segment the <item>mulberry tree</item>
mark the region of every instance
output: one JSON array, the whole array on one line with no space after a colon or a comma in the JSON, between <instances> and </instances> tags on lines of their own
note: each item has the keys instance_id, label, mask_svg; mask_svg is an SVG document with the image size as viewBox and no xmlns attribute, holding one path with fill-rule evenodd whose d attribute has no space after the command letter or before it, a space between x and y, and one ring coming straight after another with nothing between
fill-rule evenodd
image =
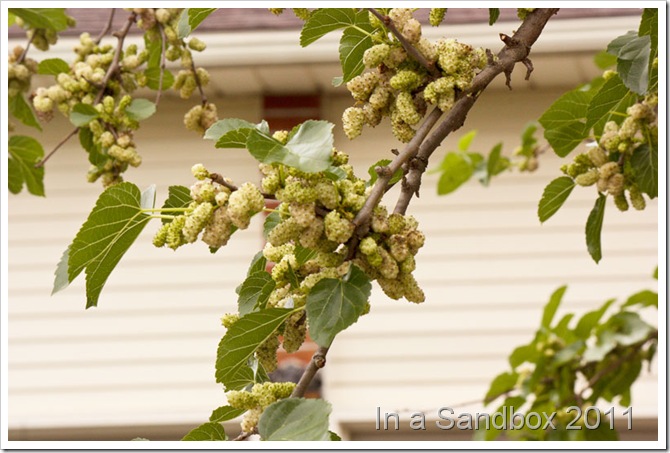
<instances>
[{"instance_id":1,"label":"mulberry tree","mask_svg":"<svg viewBox=\"0 0 670 453\"><path fill-rule=\"evenodd\" d=\"M454 37L431 41L422 35L423 26L440 26L448 9L431 8L428 25L420 24L411 8L292 9L304 23L298 41L305 47L329 33L342 33L339 50L343 73L333 81L350 91L353 104L342 113L343 132L352 140L387 120L396 139L405 145L368 169L369 179L356 177L343 143L334 144L332 123L310 119L290 130L271 131L268 123L218 117L217 107L205 97L210 74L197 64L198 53L206 50L206 43L190 35L214 8L133 8L113 12L127 17L121 29L111 30L112 19L97 37L83 33L70 61L32 58L33 49L47 50L74 21L63 9L10 8L10 23L25 29L27 44L9 51L7 96L12 119L38 129L55 115L65 115L74 126L67 139L77 136L89 159L88 182L100 181L104 190L57 266L53 291L62 290L84 271L86 282L86 308L96 306L106 280L143 229L151 223L155 230L153 245L174 249L202 241L214 254L250 224L252 217L265 212L265 247L256 254L238 290L238 311L221 315L225 333L216 352L216 380L225 387L228 404L213 411L210 420L187 434L183 440L229 440L220 422L241 417L241 431L229 437L239 441L258 433L263 440L337 440L337 434L328 431L329 402L304 398L306 387L326 362L328 350L337 335L370 311L369 298L374 280L387 297L423 304L425 295L414 273L426 237L416 219L407 212L434 152L446 137L466 124L467 114L494 79L502 76L510 86L512 71L518 66L532 76L531 49L558 8L519 8L516 28L501 36L501 49L476 48ZM593 188L597 200L586 222L587 251L597 263L602 257L600 235L608 197L619 210L642 210L658 193L658 104L657 9L644 9L638 30L618 36L607 48L607 64L601 77L562 96L539 119L546 141L561 158L582 147L547 186L539 203L538 216L543 223L559 210L576 186ZM654 359L658 329L641 319L638 310L657 305L657 294L644 290L615 308L611 301L573 323L571 316L552 322L565 288L551 295L535 339L511 352L510 369L497 376L482 401L535 411L591 405L602 399L629 405L631 387L644 363ZM126 169L142 165L142 145L133 134L155 111L165 90L175 90L183 100L199 97L184 118L184 125L219 148L244 148L257 160L262 177L260 185L236 180L194 161L192 186L170 186L168 199L156 206L153 187L143 191L123 176ZM538 146L533 127L524 133L524 143L511 158L494 149L488 156L472 153L468 163L445 161L440 169L453 183L440 192L449 193L482 168L488 179L507 170L532 171L538 166ZM10 133L8 170L10 191L44 196L44 165L63 143L55 145L47 155L36 138ZM290 354L298 350L308 334L319 346L299 382L271 382L268 375L276 368L279 345ZM606 429L571 431L566 418L553 433L522 430L505 434L513 438L548 440L613 439L617 434ZM137 26L144 35L143 45L125 44L126 35ZM53 85L35 87L30 78L35 74L54 75ZM156 91L151 100L138 95L138 87ZM491 440L502 432L480 431L477 437ZM389 200L386 194L394 186L401 187L397 200ZM589 414L581 414L574 422L589 426ZM490 8L489 24L497 20L501 11ZM180 62L178 71L167 70L166 61ZM102 44L110 32L117 42Z\"/></svg>"}]
</instances>

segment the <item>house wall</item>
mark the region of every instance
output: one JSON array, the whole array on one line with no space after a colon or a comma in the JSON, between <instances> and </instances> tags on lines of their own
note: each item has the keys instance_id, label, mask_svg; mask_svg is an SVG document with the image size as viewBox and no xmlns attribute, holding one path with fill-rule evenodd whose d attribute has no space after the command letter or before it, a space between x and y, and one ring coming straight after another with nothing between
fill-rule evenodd
<instances>
[{"instance_id":1,"label":"house wall","mask_svg":"<svg viewBox=\"0 0 670 453\"><path fill-rule=\"evenodd\" d=\"M516 346L530 340L550 293L562 284L570 284L562 311L586 312L612 297L624 297L635 291L657 286L650 276L658 260L658 214L655 200L645 211L621 213L608 204L603 235L603 261L596 266L586 252L583 229L595 197L595 188L576 189L560 213L542 226L534 213L544 185L558 175L559 160L549 151L542 155L539 171L531 174L508 173L495 178L488 189L474 182L443 198L436 195L437 175L426 175L419 198L409 207L428 239L419 254L416 276L428 295L424 305L388 300L375 284L371 312L335 339L324 374L324 396L333 403L333 427L373 426L375 411L429 411L446 405L462 411L481 407L471 402L483 397L492 378L506 368L505 356ZM224 332L219 316L236 309L235 287L245 275L247 263L262 245L261 222L257 220L214 256L201 243L174 251L153 248L150 240L158 225L149 225L109 279L97 307L86 311L83 278L50 298L54 267L95 202L100 186L85 184L87 161L74 141L61 149L46 166L47 199L23 195L9 197L9 335L9 439L34 438L62 427L75 438L89 426L88 436L112 436L105 429L125 426L113 438L135 437L138 426L197 425L207 420L211 410L226 403L223 390L213 379L216 346ZM145 162L126 176L142 188L155 183L160 204L170 184L191 185L190 165L199 162L240 182L259 179L253 160L244 150L219 150L182 129L181 118L190 105L165 96L158 114L145 122L136 139ZM515 85L515 90L499 89L485 93L472 112L466 127L444 142L432 167L466 130L478 129L472 148L484 152L501 140L507 155L517 146L520 130L564 91L564 86L538 91ZM359 175L396 146L385 127L367 131L351 144L339 129L339 113L353 102L347 95L328 95L323 98L323 118L336 123L336 146L349 153ZM221 117L261 120L261 96L215 98ZM655 418L657 413L657 376L655 368L636 383L633 400L637 416ZM57 119L41 139L48 149L69 131L69 124Z\"/></svg>"}]
</instances>

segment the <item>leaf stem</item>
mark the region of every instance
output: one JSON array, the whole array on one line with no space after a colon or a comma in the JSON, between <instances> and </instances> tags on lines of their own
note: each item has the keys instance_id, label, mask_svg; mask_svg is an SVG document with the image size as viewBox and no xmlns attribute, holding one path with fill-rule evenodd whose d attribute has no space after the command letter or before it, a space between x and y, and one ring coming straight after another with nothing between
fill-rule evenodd
<instances>
[{"instance_id":1,"label":"leaf stem","mask_svg":"<svg viewBox=\"0 0 670 453\"><path fill-rule=\"evenodd\" d=\"M141 209L141 212L145 213L156 212L160 212L164 213L175 212L179 213L191 211L193 210L190 208L178 208L174 207L176 208L145 208Z\"/></svg>"}]
</instances>

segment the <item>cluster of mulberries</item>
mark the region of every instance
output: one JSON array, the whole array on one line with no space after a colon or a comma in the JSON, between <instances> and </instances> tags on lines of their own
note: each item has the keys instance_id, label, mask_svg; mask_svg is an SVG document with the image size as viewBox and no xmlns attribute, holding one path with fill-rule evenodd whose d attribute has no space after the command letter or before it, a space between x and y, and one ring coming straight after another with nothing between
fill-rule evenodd
<instances>
[{"instance_id":1,"label":"cluster of mulberries","mask_svg":"<svg viewBox=\"0 0 670 453\"><path fill-rule=\"evenodd\" d=\"M379 206L374 209L371 227L371 233L360 242L354 262L372 279L376 279L387 296L397 300L404 297L410 302L419 303L425 301L425 295L412 274L416 267L415 256L419 249L424 245L425 237L423 233L417 229L419 223L411 216L404 216L396 213L389 215L384 207Z\"/></svg>"},{"instance_id":2,"label":"cluster of mulberries","mask_svg":"<svg viewBox=\"0 0 670 453\"><path fill-rule=\"evenodd\" d=\"M186 114L184 118L184 124L187 129L196 132L203 136L208 128L218 121L217 109L215 105L216 104L208 103L204 106L199 104L190 109Z\"/></svg>"},{"instance_id":3,"label":"cluster of mulberries","mask_svg":"<svg viewBox=\"0 0 670 453\"><path fill-rule=\"evenodd\" d=\"M290 397L294 389L296 384L289 382L266 382L262 383L254 384L250 391L242 390L230 391L226 393L228 403L232 408L249 411L244 416L241 425L242 432L252 432L257 425L260 417L264 409L276 401Z\"/></svg>"},{"instance_id":4,"label":"cluster of mulberries","mask_svg":"<svg viewBox=\"0 0 670 453\"><path fill-rule=\"evenodd\" d=\"M57 44L58 37L57 33L54 29L38 28L34 28L25 22L21 17L15 16L14 23L20 27L26 30L26 36L29 40L32 46L42 51L48 51L51 45ZM72 17L65 15L66 23L67 27L74 27L76 24L76 20Z\"/></svg>"},{"instance_id":5,"label":"cluster of mulberries","mask_svg":"<svg viewBox=\"0 0 670 453\"><path fill-rule=\"evenodd\" d=\"M22 61L19 61L24 53L24 48L17 46L10 52L8 60L8 97L14 97L30 90L32 75L37 74L38 64L35 60L24 57Z\"/></svg>"},{"instance_id":6,"label":"cluster of mulberries","mask_svg":"<svg viewBox=\"0 0 670 453\"><path fill-rule=\"evenodd\" d=\"M424 56L428 63L435 66L440 71L440 77L436 77L408 55L400 42L383 31L385 26L374 15L370 16L371 24L379 29L376 35L378 43L364 51L363 63L370 70L348 81L347 87L357 104L345 110L342 119L344 132L350 140L360 135L364 126L376 127L384 117L390 117L394 136L400 141L406 143L415 135L415 127L427 112L427 104L434 105L447 112L452 107L458 92L465 90L470 86L476 72L484 67L487 61L484 49L476 49L453 40L442 40L434 44L422 36L420 23L412 16L412 10L407 8L395 8L390 10L389 17L404 38ZM431 20L440 21L445 13L436 9Z\"/></svg>"},{"instance_id":7,"label":"cluster of mulberries","mask_svg":"<svg viewBox=\"0 0 670 453\"><path fill-rule=\"evenodd\" d=\"M174 250L185 244L195 242L202 232L201 240L213 249L217 249L227 244L230 237L236 229L246 229L250 222L251 217L261 211L265 205L263 196L258 188L250 183L245 183L233 192L229 188L210 180L208 170L201 164L195 164L192 169L192 173L198 181L191 186L190 194L192 201L188 207L184 209L184 213L176 216L169 222L163 224L154 237L153 243L157 247L166 246Z\"/></svg>"},{"instance_id":8,"label":"cluster of mulberries","mask_svg":"<svg viewBox=\"0 0 670 453\"><path fill-rule=\"evenodd\" d=\"M573 162L561 167L562 172L574 179L575 183L581 186L587 186L596 185L598 191L612 196L615 204L621 211L629 210L629 202L637 210L643 210L646 206L646 201L638 186L635 173L630 166L625 165L625 161L632 156L640 146L648 142L649 137L658 135L657 112L657 100L656 95L652 93L643 100L629 107L626 112L626 117L619 126L614 120L607 122L598 141L591 144L587 152L575 156Z\"/></svg>"}]
</instances>

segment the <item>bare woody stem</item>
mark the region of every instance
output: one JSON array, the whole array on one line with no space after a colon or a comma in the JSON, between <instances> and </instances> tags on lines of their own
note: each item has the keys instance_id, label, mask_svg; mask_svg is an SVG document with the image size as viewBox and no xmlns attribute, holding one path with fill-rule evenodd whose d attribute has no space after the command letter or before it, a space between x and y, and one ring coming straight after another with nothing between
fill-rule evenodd
<instances>
[{"instance_id":1,"label":"bare woody stem","mask_svg":"<svg viewBox=\"0 0 670 453\"><path fill-rule=\"evenodd\" d=\"M166 42L167 38L164 29L163 25L159 23L158 27L161 37L161 58L160 67L158 88L155 103L156 106L158 106L162 94L163 88L164 75L166 68Z\"/></svg>"},{"instance_id":2,"label":"bare woody stem","mask_svg":"<svg viewBox=\"0 0 670 453\"><path fill-rule=\"evenodd\" d=\"M195 65L192 58L191 59L191 70L195 79L198 90L201 98L201 102L203 107L207 105L208 101L203 88L202 83L199 76L198 76Z\"/></svg>"},{"instance_id":3,"label":"bare woody stem","mask_svg":"<svg viewBox=\"0 0 670 453\"><path fill-rule=\"evenodd\" d=\"M329 347L319 347L312 358L291 395L292 398L296 398L303 397L305 394L309 385L319 369L323 368L326 363L326 357Z\"/></svg>"},{"instance_id":4,"label":"bare woody stem","mask_svg":"<svg viewBox=\"0 0 670 453\"><path fill-rule=\"evenodd\" d=\"M444 119L431 135L423 142L410 169L403 184L401 193L395 207L394 212L404 214L412 197L418 192L422 176L426 169L429 158L435 150L448 135L462 126L469 112L481 93L499 74L505 73L508 86L511 73L516 63L521 62L530 70L532 66L528 59L531 47L539 37L548 20L556 13L559 9L537 9L526 18L513 37L500 35L506 46L497 54L497 61L490 62L480 73L476 75L471 86L467 91L460 93L455 104Z\"/></svg>"},{"instance_id":5,"label":"bare woody stem","mask_svg":"<svg viewBox=\"0 0 670 453\"><path fill-rule=\"evenodd\" d=\"M34 165L35 168L39 168L44 166L47 161L71 138L79 132L79 128L75 128L50 151L45 157Z\"/></svg>"},{"instance_id":6,"label":"bare woody stem","mask_svg":"<svg viewBox=\"0 0 670 453\"><path fill-rule=\"evenodd\" d=\"M118 40L113 59L101 84L102 86L93 104L97 104L100 103L104 96L105 88L114 75L118 72L121 54L123 49L123 43L132 25L136 21L137 13L132 12L129 16L123 28L119 31L114 33Z\"/></svg>"},{"instance_id":7,"label":"bare woody stem","mask_svg":"<svg viewBox=\"0 0 670 453\"><path fill-rule=\"evenodd\" d=\"M108 21L105 27L96 38L95 41L94 39L95 44L100 44L101 40L108 34L112 26L114 17L115 15L115 8L111 8L110 14L108 20Z\"/></svg>"},{"instance_id":8,"label":"bare woody stem","mask_svg":"<svg viewBox=\"0 0 670 453\"><path fill-rule=\"evenodd\" d=\"M27 56L28 51L36 34L32 33L29 38L23 51L19 57L16 62L16 64L22 64L25 59Z\"/></svg>"}]
</instances>

